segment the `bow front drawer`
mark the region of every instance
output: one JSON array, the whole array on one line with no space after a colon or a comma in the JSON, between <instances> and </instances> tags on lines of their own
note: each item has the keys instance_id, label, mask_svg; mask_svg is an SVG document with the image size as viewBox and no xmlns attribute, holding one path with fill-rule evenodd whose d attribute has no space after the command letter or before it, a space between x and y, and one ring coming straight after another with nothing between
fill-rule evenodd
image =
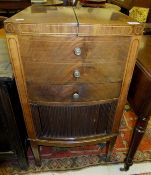
<instances>
[{"instance_id":1,"label":"bow front drawer","mask_svg":"<svg viewBox=\"0 0 151 175\"><path fill-rule=\"evenodd\" d=\"M118 98L120 93L121 83L116 83L96 84L84 84L76 85L78 84L66 85L50 85L34 83L27 82L27 87L28 97L31 102L83 102L107 100L115 98Z\"/></svg>"},{"instance_id":2,"label":"bow front drawer","mask_svg":"<svg viewBox=\"0 0 151 175\"><path fill-rule=\"evenodd\" d=\"M45 36L41 37L35 36L23 36L19 37L20 50L21 56L23 61L44 62L55 63L62 63L75 62L73 63L82 62L93 62L94 60L111 62L114 61L121 61L126 60L129 47L130 39L131 38L125 37L96 37L98 38L90 37L60 37L62 36L57 37L49 36L45 37Z\"/></svg>"},{"instance_id":3,"label":"bow front drawer","mask_svg":"<svg viewBox=\"0 0 151 175\"><path fill-rule=\"evenodd\" d=\"M43 83L48 84L46 83L53 84L57 84L78 83L96 83L113 82L117 82L122 81L124 70L125 64L121 62L105 63L97 63L97 62L93 64L84 63L84 64L79 63L71 64L53 64L39 63L35 63L25 62L24 65L24 69L26 80L29 81Z\"/></svg>"}]
</instances>

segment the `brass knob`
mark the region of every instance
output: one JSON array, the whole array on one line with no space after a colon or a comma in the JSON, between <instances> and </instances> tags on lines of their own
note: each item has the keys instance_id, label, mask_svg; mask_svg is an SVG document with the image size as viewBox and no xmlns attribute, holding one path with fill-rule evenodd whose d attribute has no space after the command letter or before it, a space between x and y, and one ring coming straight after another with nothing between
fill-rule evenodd
<instances>
[{"instance_id":1,"label":"brass knob","mask_svg":"<svg viewBox=\"0 0 151 175\"><path fill-rule=\"evenodd\" d=\"M75 55L80 56L81 54L81 48L78 47L74 49L74 51Z\"/></svg>"},{"instance_id":2,"label":"brass knob","mask_svg":"<svg viewBox=\"0 0 151 175\"><path fill-rule=\"evenodd\" d=\"M73 99L79 99L79 97L80 97L78 93L74 93L73 95Z\"/></svg>"},{"instance_id":3,"label":"brass knob","mask_svg":"<svg viewBox=\"0 0 151 175\"><path fill-rule=\"evenodd\" d=\"M80 78L80 71L79 70L75 70L73 74L75 78Z\"/></svg>"}]
</instances>

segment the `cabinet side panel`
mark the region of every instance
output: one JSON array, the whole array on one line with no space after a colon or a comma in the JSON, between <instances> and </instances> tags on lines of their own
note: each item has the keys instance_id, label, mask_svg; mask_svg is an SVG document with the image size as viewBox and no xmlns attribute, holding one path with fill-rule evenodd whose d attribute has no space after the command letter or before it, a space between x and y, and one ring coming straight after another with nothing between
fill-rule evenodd
<instances>
[{"instance_id":1,"label":"cabinet side panel","mask_svg":"<svg viewBox=\"0 0 151 175\"><path fill-rule=\"evenodd\" d=\"M21 60L20 57L19 47L18 40L17 36L13 35L7 35L7 40L9 52L13 69L13 72L15 76L17 87L19 94L20 99L23 111L25 123L27 128L28 135L29 137L34 139L36 138L35 129L33 123L32 117L30 109L30 105L29 107L28 103L27 95L26 91L26 87L24 83L24 77L23 73Z\"/></svg>"},{"instance_id":2,"label":"cabinet side panel","mask_svg":"<svg viewBox=\"0 0 151 175\"><path fill-rule=\"evenodd\" d=\"M125 103L126 103L128 91L130 84L134 68L136 61L136 57L138 52L138 48L140 39L140 36L134 37L132 37L132 42L131 40L130 48L129 52L125 69L123 81L120 95L117 107L114 121L112 129L112 132L114 132L118 131L120 124L121 119L123 112Z\"/></svg>"}]
</instances>

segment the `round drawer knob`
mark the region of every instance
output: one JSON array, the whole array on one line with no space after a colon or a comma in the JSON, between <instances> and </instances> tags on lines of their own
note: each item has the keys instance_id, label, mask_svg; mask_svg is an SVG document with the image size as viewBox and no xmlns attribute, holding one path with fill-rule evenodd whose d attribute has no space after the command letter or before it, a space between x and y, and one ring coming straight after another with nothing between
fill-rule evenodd
<instances>
[{"instance_id":1,"label":"round drawer knob","mask_svg":"<svg viewBox=\"0 0 151 175\"><path fill-rule=\"evenodd\" d=\"M79 70L75 70L73 74L75 78L80 78L80 71Z\"/></svg>"},{"instance_id":2,"label":"round drawer knob","mask_svg":"<svg viewBox=\"0 0 151 175\"><path fill-rule=\"evenodd\" d=\"M79 97L80 97L78 93L74 93L73 95L73 99L79 99Z\"/></svg>"},{"instance_id":3,"label":"round drawer knob","mask_svg":"<svg viewBox=\"0 0 151 175\"><path fill-rule=\"evenodd\" d=\"M75 55L80 56L81 54L81 48L78 47L74 49L74 51Z\"/></svg>"}]
</instances>

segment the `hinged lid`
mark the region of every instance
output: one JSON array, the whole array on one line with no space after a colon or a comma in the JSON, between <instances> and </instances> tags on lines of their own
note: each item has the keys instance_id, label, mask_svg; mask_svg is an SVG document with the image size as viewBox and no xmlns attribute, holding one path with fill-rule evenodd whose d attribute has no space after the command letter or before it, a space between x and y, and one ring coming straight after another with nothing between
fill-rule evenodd
<instances>
[{"instance_id":1,"label":"hinged lid","mask_svg":"<svg viewBox=\"0 0 151 175\"><path fill-rule=\"evenodd\" d=\"M60 7L50 6L34 5L22 11L5 21L5 29L7 33L11 33L31 35L41 34L58 35L69 35L90 36L113 35L138 35L142 34L144 28L143 25L135 21L129 17L121 13L111 9L99 8L86 8Z\"/></svg>"},{"instance_id":2,"label":"hinged lid","mask_svg":"<svg viewBox=\"0 0 151 175\"><path fill-rule=\"evenodd\" d=\"M27 34L73 34L77 34L77 22L73 9L70 7L64 7L46 6L38 5L34 5L30 7L29 7L22 11L5 21L5 29L7 33Z\"/></svg>"},{"instance_id":3,"label":"hinged lid","mask_svg":"<svg viewBox=\"0 0 151 175\"><path fill-rule=\"evenodd\" d=\"M92 36L111 35L139 35L143 33L144 26L141 24L133 20L132 18L112 9L100 8L75 8L75 13L77 17L79 25L79 29L78 34L80 36Z\"/></svg>"}]
</instances>

